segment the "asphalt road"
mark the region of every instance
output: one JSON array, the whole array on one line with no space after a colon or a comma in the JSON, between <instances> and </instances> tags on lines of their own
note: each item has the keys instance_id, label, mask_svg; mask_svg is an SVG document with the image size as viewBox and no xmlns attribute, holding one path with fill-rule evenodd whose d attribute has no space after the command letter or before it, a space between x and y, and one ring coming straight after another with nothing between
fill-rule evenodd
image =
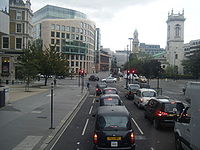
<instances>
[{"instance_id":1,"label":"asphalt road","mask_svg":"<svg viewBox=\"0 0 200 150\"><path fill-rule=\"evenodd\" d=\"M94 128L94 123L95 119L93 116L99 104L95 100L99 98L95 96L95 88L96 82L90 82L91 84L89 97L86 99L84 103L67 128L63 132L57 140L49 146L49 149L58 150L93 150L93 145L92 139ZM120 92L119 94L125 105L131 114L133 122L133 126L136 133L136 150L175 150L175 145L174 141L173 128L163 128L159 130L154 129L153 125L149 121L144 118L144 111L139 109L135 106L131 100L127 100L124 96L125 89L124 88L125 82L126 81L122 80L116 83L110 84L108 86L116 87ZM183 81L178 81L174 82L173 80L161 80L159 86L163 88L163 94L170 97L178 99L182 99L183 95L181 91L183 86L185 82ZM157 87L157 80L151 80L150 83L152 87Z\"/></svg>"}]
</instances>

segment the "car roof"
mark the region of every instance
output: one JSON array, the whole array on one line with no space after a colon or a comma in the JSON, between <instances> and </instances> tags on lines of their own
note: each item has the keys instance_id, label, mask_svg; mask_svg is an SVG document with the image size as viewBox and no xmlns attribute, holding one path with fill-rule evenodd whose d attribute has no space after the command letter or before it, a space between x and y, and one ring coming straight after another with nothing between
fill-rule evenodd
<instances>
[{"instance_id":1,"label":"car roof","mask_svg":"<svg viewBox=\"0 0 200 150\"><path fill-rule=\"evenodd\" d=\"M143 88L138 90L142 91L140 92L149 91L155 92L158 93L153 89Z\"/></svg>"},{"instance_id":2,"label":"car roof","mask_svg":"<svg viewBox=\"0 0 200 150\"><path fill-rule=\"evenodd\" d=\"M113 116L111 115L115 116L119 116L117 115L122 116L129 116L129 113L125 106L101 106L100 108L99 106L97 113L98 115L102 115L102 116L106 115Z\"/></svg>"},{"instance_id":3,"label":"car roof","mask_svg":"<svg viewBox=\"0 0 200 150\"><path fill-rule=\"evenodd\" d=\"M104 88L104 90L107 90L112 89L110 90L114 89L112 90L118 90L116 88L112 87L106 87L108 88Z\"/></svg>"},{"instance_id":4,"label":"car roof","mask_svg":"<svg viewBox=\"0 0 200 150\"><path fill-rule=\"evenodd\" d=\"M113 97L119 97L119 95L117 94L105 94L100 96L102 97L100 98Z\"/></svg>"}]
</instances>

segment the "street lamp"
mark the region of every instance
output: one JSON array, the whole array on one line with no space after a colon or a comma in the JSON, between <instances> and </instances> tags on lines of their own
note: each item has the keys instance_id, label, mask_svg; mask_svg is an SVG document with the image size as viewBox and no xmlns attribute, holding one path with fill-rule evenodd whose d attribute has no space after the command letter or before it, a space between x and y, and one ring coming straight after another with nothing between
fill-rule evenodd
<instances>
[{"instance_id":1,"label":"street lamp","mask_svg":"<svg viewBox=\"0 0 200 150\"><path fill-rule=\"evenodd\" d=\"M128 48L128 44L127 47L127 70L126 75L127 73L126 84L126 88L128 88L128 65L129 61Z\"/></svg>"},{"instance_id":2,"label":"street lamp","mask_svg":"<svg viewBox=\"0 0 200 150\"><path fill-rule=\"evenodd\" d=\"M176 55L176 51L174 51L174 63L173 67L174 79L175 81L175 63Z\"/></svg>"},{"instance_id":3,"label":"street lamp","mask_svg":"<svg viewBox=\"0 0 200 150\"><path fill-rule=\"evenodd\" d=\"M130 41L130 47L129 60L129 69L131 69L130 60L131 52L132 48L131 50L131 44L132 46L131 41L134 39L132 38L128 38ZM133 82L133 74L132 76L132 84Z\"/></svg>"}]
</instances>

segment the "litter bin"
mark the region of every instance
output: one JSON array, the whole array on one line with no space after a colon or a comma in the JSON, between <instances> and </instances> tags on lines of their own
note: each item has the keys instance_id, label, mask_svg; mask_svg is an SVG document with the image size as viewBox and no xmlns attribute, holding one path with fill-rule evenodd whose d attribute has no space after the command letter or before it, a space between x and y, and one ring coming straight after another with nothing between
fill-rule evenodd
<instances>
[{"instance_id":1,"label":"litter bin","mask_svg":"<svg viewBox=\"0 0 200 150\"><path fill-rule=\"evenodd\" d=\"M5 106L5 92L4 88L1 87L0 90L0 108Z\"/></svg>"}]
</instances>

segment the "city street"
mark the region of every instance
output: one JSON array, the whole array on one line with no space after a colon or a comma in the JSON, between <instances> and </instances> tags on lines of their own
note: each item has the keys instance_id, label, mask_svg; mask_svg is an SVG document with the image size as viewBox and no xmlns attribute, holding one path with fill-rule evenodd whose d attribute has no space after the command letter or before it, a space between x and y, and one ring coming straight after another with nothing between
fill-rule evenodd
<instances>
[{"instance_id":1,"label":"city street","mask_svg":"<svg viewBox=\"0 0 200 150\"><path fill-rule=\"evenodd\" d=\"M95 100L99 98L95 96L95 88L96 82L91 82L90 95L85 101L82 107L70 124L58 139L49 145L48 149L59 150L73 149L80 150L93 150L93 143L92 139L94 127L94 123L95 119L93 116L99 104ZM157 131L150 122L144 118L144 110L140 110L135 106L131 100L127 100L124 96L125 89L124 88L125 82L124 78L116 83L110 84L108 85L116 88L121 92L119 94L125 105L131 114L133 126L136 133L136 149L141 150L175 150L175 145L174 141L173 128L163 128ZM184 97L181 91L185 81L162 80L159 86L163 88L163 95L172 97L180 100ZM153 88L157 85L157 80L151 80L150 83Z\"/></svg>"}]
</instances>

